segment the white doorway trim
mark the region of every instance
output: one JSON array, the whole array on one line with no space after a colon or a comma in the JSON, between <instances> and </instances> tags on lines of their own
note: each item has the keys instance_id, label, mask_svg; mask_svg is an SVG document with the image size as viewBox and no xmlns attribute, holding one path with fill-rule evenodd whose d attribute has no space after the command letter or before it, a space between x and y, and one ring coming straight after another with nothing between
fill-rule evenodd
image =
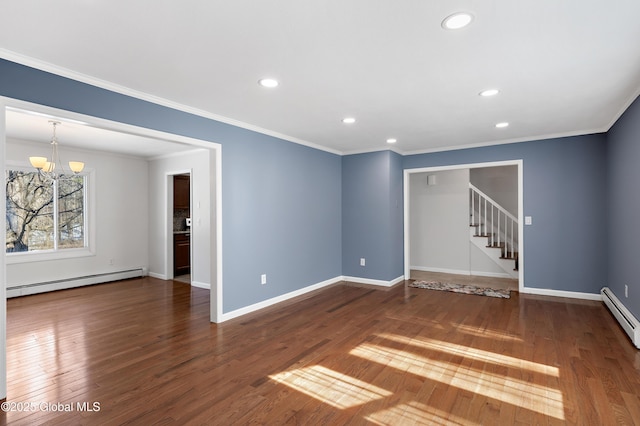
<instances>
[{"instance_id":1,"label":"white doorway trim","mask_svg":"<svg viewBox=\"0 0 640 426\"><path fill-rule=\"evenodd\" d=\"M174 191L173 180L174 176L188 174L190 177L189 192L190 190L190 211L193 212L193 207L192 203L193 197L193 183L191 179L193 175L193 169L184 169L182 170L170 171L165 174L165 186L164 190L165 194L165 232L167 236L165 239L165 251L164 249L165 261L166 275L169 280L175 278L174 250L173 235ZM194 255L193 257L193 242L190 245L190 259L191 277L193 282Z\"/></svg>"},{"instance_id":2,"label":"white doorway trim","mask_svg":"<svg viewBox=\"0 0 640 426\"><path fill-rule=\"evenodd\" d=\"M6 108L16 108L56 117L62 117L86 123L92 126L118 132L149 137L166 141L180 143L194 147L209 149L211 166L209 179L213 182L211 207L211 216L210 237L212 253L211 272L210 311L210 322L222 322L223 318L222 313L222 176L221 164L222 147L219 143L187 137L95 117L10 98L0 96L0 160L2 176L5 172L6 130ZM6 343L6 254L2 249L2 260L0 264L0 399L5 398L7 394ZM6 198L6 188L1 184L0 195L2 199ZM0 215L5 216L5 203L0 203ZM0 242L4 248L6 237L3 233Z\"/></svg>"},{"instance_id":3,"label":"white doorway trim","mask_svg":"<svg viewBox=\"0 0 640 426\"><path fill-rule=\"evenodd\" d=\"M523 200L524 196L523 191L523 159L511 160L493 162L438 166L410 169L405 169L403 178L404 196L404 276L408 279L410 276L410 176L416 173L433 172L449 170L470 169L488 167L511 166L516 165L518 168L518 234L519 242L518 280L519 292L524 292L524 269L525 265L524 248L524 221Z\"/></svg>"}]
</instances>

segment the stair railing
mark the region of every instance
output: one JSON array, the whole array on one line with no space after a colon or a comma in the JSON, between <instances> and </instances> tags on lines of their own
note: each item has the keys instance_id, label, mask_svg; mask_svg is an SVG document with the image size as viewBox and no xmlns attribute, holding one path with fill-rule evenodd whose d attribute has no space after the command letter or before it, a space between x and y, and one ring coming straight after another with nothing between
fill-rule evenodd
<instances>
[{"instance_id":1,"label":"stair railing","mask_svg":"<svg viewBox=\"0 0 640 426\"><path fill-rule=\"evenodd\" d=\"M492 246L500 246L504 242L504 257L513 258L518 251L518 222L517 218L488 196L469 182L470 198L470 208L471 226L477 225L479 234L489 236Z\"/></svg>"}]
</instances>

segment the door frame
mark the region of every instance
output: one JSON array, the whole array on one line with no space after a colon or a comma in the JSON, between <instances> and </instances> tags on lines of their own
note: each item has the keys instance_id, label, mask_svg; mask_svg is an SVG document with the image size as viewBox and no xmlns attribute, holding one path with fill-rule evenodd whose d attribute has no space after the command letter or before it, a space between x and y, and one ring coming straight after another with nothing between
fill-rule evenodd
<instances>
[{"instance_id":1,"label":"door frame","mask_svg":"<svg viewBox=\"0 0 640 426\"><path fill-rule=\"evenodd\" d=\"M523 202L524 198L523 189L523 159L512 160L478 163L474 163L450 165L405 169L403 174L404 200L404 273L405 279L410 279L410 175L418 173L433 172L453 170L491 167L510 166L516 165L518 171L517 175L518 183L518 237L519 241L518 268L518 284L519 292L523 292L525 287L524 282L524 270L525 266L524 247L524 213Z\"/></svg>"},{"instance_id":2,"label":"door frame","mask_svg":"<svg viewBox=\"0 0 640 426\"><path fill-rule=\"evenodd\" d=\"M193 173L193 169L176 170L165 173L166 191L165 189L166 197L165 223L167 236L166 241L165 256L166 274L168 279L175 279L174 248L173 234L174 192L173 178L177 175L183 175L188 174L190 178L189 185L189 190L190 194L189 203L190 212L193 212L193 182L192 177ZM190 246L190 260L191 276L190 285L193 281L193 269L194 265L193 244L191 241Z\"/></svg>"},{"instance_id":3,"label":"door frame","mask_svg":"<svg viewBox=\"0 0 640 426\"><path fill-rule=\"evenodd\" d=\"M96 127L123 133L138 135L185 144L194 147L205 148L209 151L210 171L208 178L212 184L211 205L206 207L211 209L209 229L209 237L211 249L210 275L211 279L210 302L210 322L223 322L222 307L222 167L222 145L215 142L188 137L105 119L2 96L0 97L0 170L4 176L6 166L5 162L6 138L6 108L17 108L51 116L57 116L86 123ZM0 264L0 400L7 395L6 345L6 255L3 249ZM5 187L1 184L0 197L6 198ZM5 215L4 203L0 203L0 214ZM6 238L2 234L0 243Z\"/></svg>"}]
</instances>

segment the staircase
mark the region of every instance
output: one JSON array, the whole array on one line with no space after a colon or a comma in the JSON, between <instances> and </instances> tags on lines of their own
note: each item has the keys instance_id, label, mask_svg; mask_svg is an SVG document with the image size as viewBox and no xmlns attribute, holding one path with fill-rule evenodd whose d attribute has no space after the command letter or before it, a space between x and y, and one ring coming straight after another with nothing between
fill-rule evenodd
<instances>
[{"instance_id":1,"label":"staircase","mask_svg":"<svg viewBox=\"0 0 640 426\"><path fill-rule=\"evenodd\" d=\"M508 275L514 278L518 278L518 220L501 206L469 182L470 214L470 241L481 250Z\"/></svg>"}]
</instances>

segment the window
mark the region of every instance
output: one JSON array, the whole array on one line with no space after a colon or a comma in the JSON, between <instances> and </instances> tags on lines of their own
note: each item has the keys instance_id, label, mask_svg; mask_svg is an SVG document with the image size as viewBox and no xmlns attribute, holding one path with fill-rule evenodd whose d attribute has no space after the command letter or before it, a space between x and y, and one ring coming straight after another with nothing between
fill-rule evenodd
<instances>
[{"instance_id":1,"label":"window","mask_svg":"<svg viewBox=\"0 0 640 426\"><path fill-rule=\"evenodd\" d=\"M51 251L55 252L67 249L87 247L86 229L86 176L68 176L52 183L41 176L38 172L9 169L6 173L6 252L10 253Z\"/></svg>"}]
</instances>

